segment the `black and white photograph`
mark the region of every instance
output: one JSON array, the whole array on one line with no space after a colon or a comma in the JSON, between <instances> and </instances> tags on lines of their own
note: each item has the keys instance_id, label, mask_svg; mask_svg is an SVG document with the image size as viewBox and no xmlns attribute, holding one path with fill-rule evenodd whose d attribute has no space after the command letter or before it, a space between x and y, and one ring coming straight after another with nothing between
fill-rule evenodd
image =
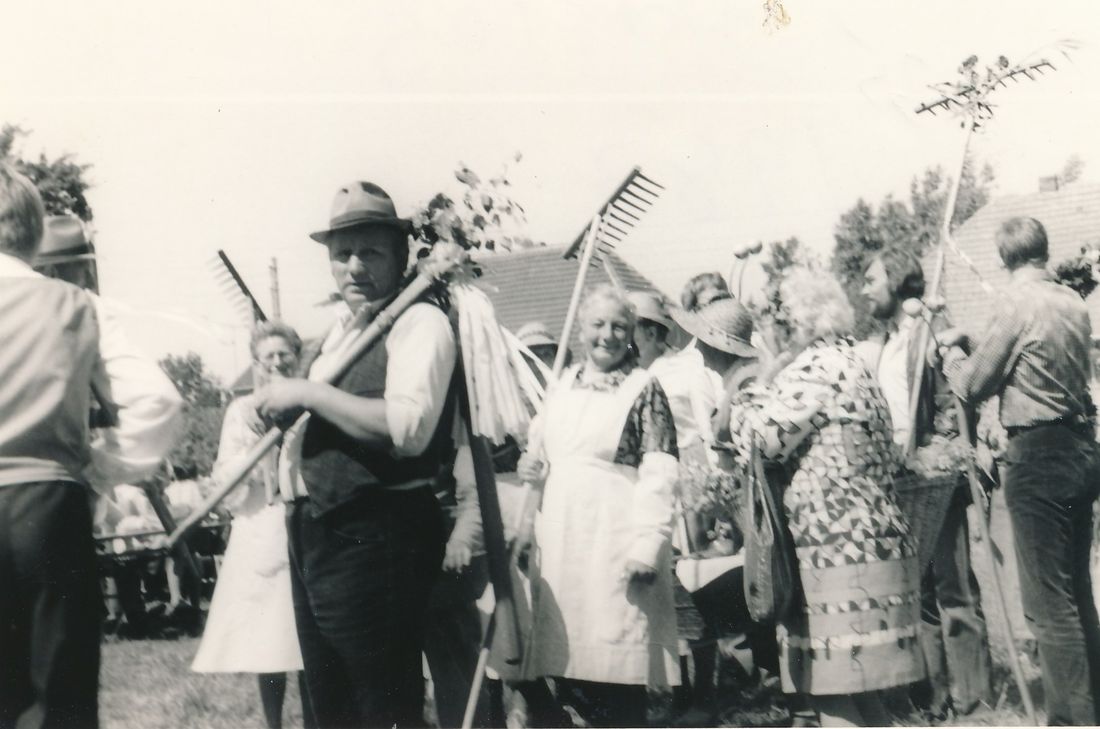
<instances>
[{"instance_id":1,"label":"black and white photograph","mask_svg":"<svg viewBox=\"0 0 1100 729\"><path fill-rule=\"evenodd\" d=\"M192 2L42 0L0 9L0 493L0 729L517 729L543 727L827 727L1100 725L1100 258L1100 8L1086 1L723 0Z\"/></svg>"}]
</instances>

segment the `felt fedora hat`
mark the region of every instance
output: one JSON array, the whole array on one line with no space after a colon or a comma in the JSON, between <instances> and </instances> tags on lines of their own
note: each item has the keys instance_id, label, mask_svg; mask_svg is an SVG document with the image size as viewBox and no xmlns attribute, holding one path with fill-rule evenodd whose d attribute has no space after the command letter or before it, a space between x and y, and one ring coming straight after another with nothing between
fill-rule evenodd
<instances>
[{"instance_id":1,"label":"felt fedora hat","mask_svg":"<svg viewBox=\"0 0 1100 729\"><path fill-rule=\"evenodd\" d=\"M748 309L734 298L723 298L714 301L695 311L676 309L672 312L673 318L687 332L707 344L721 351L744 357L759 357L759 350L750 344L753 331L753 319Z\"/></svg>"},{"instance_id":2,"label":"felt fedora hat","mask_svg":"<svg viewBox=\"0 0 1100 729\"><path fill-rule=\"evenodd\" d=\"M628 293L627 298L634 307L637 319L642 319L654 322L663 326L668 330L673 330L674 322L669 313L668 308L663 298L656 292L638 291Z\"/></svg>"},{"instance_id":3,"label":"felt fedora hat","mask_svg":"<svg viewBox=\"0 0 1100 729\"><path fill-rule=\"evenodd\" d=\"M336 193L332 204L328 229L310 233L310 239L326 244L330 234L336 231L367 225L379 225L395 228L407 234L411 232L412 226L409 220L397 216L394 204L388 193L376 184L364 181L355 181L342 186Z\"/></svg>"},{"instance_id":4,"label":"felt fedora hat","mask_svg":"<svg viewBox=\"0 0 1100 729\"><path fill-rule=\"evenodd\" d=\"M88 237L84 224L79 218L73 215L54 215L45 217L43 238L34 261L35 266L65 263L84 260L91 260L95 258L94 248Z\"/></svg>"}]
</instances>

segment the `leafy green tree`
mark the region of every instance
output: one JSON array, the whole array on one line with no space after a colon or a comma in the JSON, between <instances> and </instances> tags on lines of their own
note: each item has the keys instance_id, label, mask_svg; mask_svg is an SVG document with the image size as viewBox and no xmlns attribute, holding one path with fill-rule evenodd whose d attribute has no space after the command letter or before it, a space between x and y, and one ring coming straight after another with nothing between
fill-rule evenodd
<instances>
[{"instance_id":1,"label":"leafy green tree","mask_svg":"<svg viewBox=\"0 0 1100 729\"><path fill-rule=\"evenodd\" d=\"M774 241L763 247L764 252L761 267L766 276L763 306L757 308L756 315L778 341L786 341L791 335L791 323L787 320L781 305L780 288L788 270L793 266L807 261L807 253L797 237L791 237L783 241ZM770 341L769 345L779 343Z\"/></svg>"},{"instance_id":2,"label":"leafy green tree","mask_svg":"<svg viewBox=\"0 0 1100 729\"><path fill-rule=\"evenodd\" d=\"M67 154L53 159L48 158L45 153L40 153L37 159L25 159L15 151L16 141L29 135L30 131L11 124L4 124L0 129L0 159L8 162L35 183L41 195L48 214L73 214L85 221L93 220L93 212L85 194L90 186L85 176L91 165L77 163L72 156Z\"/></svg>"},{"instance_id":3,"label":"leafy green tree","mask_svg":"<svg viewBox=\"0 0 1100 729\"><path fill-rule=\"evenodd\" d=\"M167 355L159 363L180 393L184 401L185 432L173 451L168 455L175 477L179 479L192 479L208 476L216 457L223 417L230 395L219 383L216 377L207 371L201 358L197 353L190 352L184 355Z\"/></svg>"}]
</instances>

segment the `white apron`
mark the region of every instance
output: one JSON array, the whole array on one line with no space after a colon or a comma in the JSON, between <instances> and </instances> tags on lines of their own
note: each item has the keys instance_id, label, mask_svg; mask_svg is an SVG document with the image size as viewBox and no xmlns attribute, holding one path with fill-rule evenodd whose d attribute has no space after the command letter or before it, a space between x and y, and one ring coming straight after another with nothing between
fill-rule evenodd
<instances>
[{"instance_id":1,"label":"white apron","mask_svg":"<svg viewBox=\"0 0 1100 729\"><path fill-rule=\"evenodd\" d=\"M618 684L666 686L680 684L670 548L666 541L657 560L657 578L653 584L624 583L621 577L638 529L632 520L632 508L653 508L653 498L646 503L637 468L613 463L628 414L651 376L638 368L612 393L574 387L575 371L567 373L548 399L541 424L543 455L550 468L542 506L536 520L536 549L532 575L533 627L526 649L526 677L554 676ZM673 515L669 495L668 520Z\"/></svg>"}]
</instances>

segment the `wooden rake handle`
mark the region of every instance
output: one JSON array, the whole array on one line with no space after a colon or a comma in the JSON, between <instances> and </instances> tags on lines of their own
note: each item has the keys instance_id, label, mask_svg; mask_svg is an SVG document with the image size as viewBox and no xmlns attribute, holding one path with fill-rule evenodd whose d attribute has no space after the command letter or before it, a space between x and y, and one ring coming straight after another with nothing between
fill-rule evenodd
<instances>
[{"instance_id":1,"label":"wooden rake handle","mask_svg":"<svg viewBox=\"0 0 1100 729\"><path fill-rule=\"evenodd\" d=\"M337 380L390 329L397 318L410 306L422 297L438 281L438 277L422 271L392 302L376 315L369 325L352 340L341 355L337 363L322 381L326 384L331 384ZM166 540L169 549L192 528L205 519L232 490L242 482L256 464L273 448L282 442L284 431L277 427L273 427L237 461L233 468L201 505L179 524ZM307 412L299 416L292 427L301 426L309 419Z\"/></svg>"}]
</instances>

